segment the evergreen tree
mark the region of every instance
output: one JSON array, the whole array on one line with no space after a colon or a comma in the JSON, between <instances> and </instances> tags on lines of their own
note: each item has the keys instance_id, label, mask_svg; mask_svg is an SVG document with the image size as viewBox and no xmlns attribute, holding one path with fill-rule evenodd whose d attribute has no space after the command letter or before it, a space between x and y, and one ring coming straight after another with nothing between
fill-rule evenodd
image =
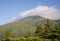
<instances>
[{"instance_id":1,"label":"evergreen tree","mask_svg":"<svg viewBox=\"0 0 60 41\"><path fill-rule=\"evenodd\" d=\"M10 30L6 30L4 36L5 39L7 39L11 37L11 31Z\"/></svg>"},{"instance_id":2,"label":"evergreen tree","mask_svg":"<svg viewBox=\"0 0 60 41\"><path fill-rule=\"evenodd\" d=\"M44 32L44 27L40 24L37 28L35 33L37 33L35 34L39 36L42 35Z\"/></svg>"}]
</instances>

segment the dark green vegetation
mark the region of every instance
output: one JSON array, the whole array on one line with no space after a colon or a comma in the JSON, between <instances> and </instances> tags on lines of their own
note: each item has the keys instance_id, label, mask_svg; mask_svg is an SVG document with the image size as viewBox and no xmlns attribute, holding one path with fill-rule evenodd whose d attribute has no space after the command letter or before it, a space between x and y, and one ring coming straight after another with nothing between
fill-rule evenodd
<instances>
[{"instance_id":1,"label":"dark green vegetation","mask_svg":"<svg viewBox=\"0 0 60 41\"><path fill-rule=\"evenodd\" d=\"M16 41L14 40L19 41L60 41L60 22L59 24L60 21L58 20L51 20L43 18L39 16L30 16L32 17L28 17L23 19L17 20L14 22L3 25L0 26L0 39L2 40L6 40L7 41L9 40Z\"/></svg>"}]
</instances>

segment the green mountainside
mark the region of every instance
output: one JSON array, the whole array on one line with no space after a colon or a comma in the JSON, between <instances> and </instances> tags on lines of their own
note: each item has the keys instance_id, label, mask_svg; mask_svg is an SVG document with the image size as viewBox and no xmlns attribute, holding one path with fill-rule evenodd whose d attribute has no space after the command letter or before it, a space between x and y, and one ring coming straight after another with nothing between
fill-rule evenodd
<instances>
[{"instance_id":1,"label":"green mountainside","mask_svg":"<svg viewBox=\"0 0 60 41\"><path fill-rule=\"evenodd\" d=\"M44 26L45 26L47 19L39 16L32 16L28 17L18 20L14 22L13 22L3 25L0 26L0 38L3 38L6 31L9 30L10 30L12 34L11 37L17 37L22 36L26 36L30 34L34 35L35 32L38 26L41 24ZM52 24L53 22L53 26L55 22L54 22L51 20L50 20Z\"/></svg>"}]
</instances>

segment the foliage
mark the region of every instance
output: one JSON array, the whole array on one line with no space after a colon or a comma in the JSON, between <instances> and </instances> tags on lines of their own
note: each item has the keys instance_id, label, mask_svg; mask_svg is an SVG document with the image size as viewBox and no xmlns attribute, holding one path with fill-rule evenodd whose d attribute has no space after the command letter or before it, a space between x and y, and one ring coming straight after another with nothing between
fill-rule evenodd
<instances>
[{"instance_id":1,"label":"foliage","mask_svg":"<svg viewBox=\"0 0 60 41\"><path fill-rule=\"evenodd\" d=\"M34 17L33 18L27 18L28 19L20 20L21 21L13 22L13 23L6 24L6 25L0 26L0 35L1 37L3 36L4 38L1 41L3 40L6 41L6 40L10 40L10 41L60 41L60 24L56 23L53 21L48 19L44 19L43 20L38 18L38 19ZM2 33L2 36L1 33ZM34 18L34 19L33 18ZM3 32L3 33L2 32ZM4 35L4 36L3 36Z\"/></svg>"},{"instance_id":2,"label":"foliage","mask_svg":"<svg viewBox=\"0 0 60 41\"><path fill-rule=\"evenodd\" d=\"M10 30L6 30L5 33L4 38L7 39L8 37L8 40L11 36L11 34Z\"/></svg>"}]
</instances>

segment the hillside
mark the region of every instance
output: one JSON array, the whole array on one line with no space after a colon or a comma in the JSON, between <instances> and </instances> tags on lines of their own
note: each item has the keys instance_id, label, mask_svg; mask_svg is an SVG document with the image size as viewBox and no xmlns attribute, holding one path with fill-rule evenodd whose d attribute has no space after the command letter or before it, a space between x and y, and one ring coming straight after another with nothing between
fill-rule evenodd
<instances>
[{"instance_id":1,"label":"hillside","mask_svg":"<svg viewBox=\"0 0 60 41\"><path fill-rule=\"evenodd\" d=\"M47 19L39 16L32 16L28 17L18 20L14 22L3 25L0 26L0 38L2 38L3 37L6 30L10 30L12 34L12 37L16 37L29 35L29 33L32 34L34 34L35 30L36 30L37 26L41 25L39 24L45 25ZM53 23L54 23L54 22L53 21Z\"/></svg>"}]
</instances>

